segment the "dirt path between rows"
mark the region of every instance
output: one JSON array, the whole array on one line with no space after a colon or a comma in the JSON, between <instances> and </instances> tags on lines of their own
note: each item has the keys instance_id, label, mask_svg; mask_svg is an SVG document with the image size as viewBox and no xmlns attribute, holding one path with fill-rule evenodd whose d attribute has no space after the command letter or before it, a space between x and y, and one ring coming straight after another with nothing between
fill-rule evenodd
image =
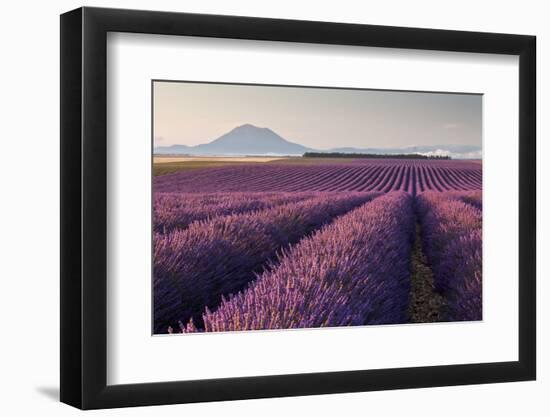
<instances>
[{"instance_id":1,"label":"dirt path between rows","mask_svg":"<svg viewBox=\"0 0 550 417\"><path fill-rule=\"evenodd\" d=\"M444 298L433 289L433 274L427 260L422 248L421 229L417 222L416 229L416 236L411 258L411 290L409 312L410 322L415 323L423 323L443 321L443 312L446 302Z\"/></svg>"}]
</instances>

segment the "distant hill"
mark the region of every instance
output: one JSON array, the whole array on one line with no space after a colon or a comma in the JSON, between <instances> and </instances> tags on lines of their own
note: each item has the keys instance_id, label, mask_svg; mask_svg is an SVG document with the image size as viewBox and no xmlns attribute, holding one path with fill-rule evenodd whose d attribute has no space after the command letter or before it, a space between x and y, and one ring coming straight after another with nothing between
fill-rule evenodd
<instances>
[{"instance_id":1,"label":"distant hill","mask_svg":"<svg viewBox=\"0 0 550 417\"><path fill-rule=\"evenodd\" d=\"M189 154L191 147L185 145L181 145L177 144L179 145L173 145L162 147L158 147L154 148L154 154Z\"/></svg>"},{"instance_id":2,"label":"distant hill","mask_svg":"<svg viewBox=\"0 0 550 417\"><path fill-rule=\"evenodd\" d=\"M155 154L176 154L199 155L300 155L313 149L288 141L277 134L270 129L257 127L249 124L245 124L234 129L209 143L194 146L176 145L165 147L158 147L154 149Z\"/></svg>"},{"instance_id":3,"label":"distant hill","mask_svg":"<svg viewBox=\"0 0 550 417\"><path fill-rule=\"evenodd\" d=\"M404 154L416 154L433 157L449 157L455 159L481 159L481 147L477 146L448 144L444 145L416 146L396 148L367 148L341 147L325 150L313 149L287 140L268 128L262 128L249 124L244 124L208 143L193 146L179 145L174 145L154 148L154 153L158 155L166 154L200 156L241 156L245 155L288 156L295 156L302 155L307 152L326 153L345 153L391 155Z\"/></svg>"}]
</instances>

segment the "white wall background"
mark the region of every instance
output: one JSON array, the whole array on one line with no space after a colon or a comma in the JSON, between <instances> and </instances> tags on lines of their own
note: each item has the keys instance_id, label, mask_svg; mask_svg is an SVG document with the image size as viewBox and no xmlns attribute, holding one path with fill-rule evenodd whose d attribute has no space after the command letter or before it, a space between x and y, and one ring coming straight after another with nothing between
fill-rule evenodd
<instances>
[{"instance_id":1,"label":"white wall background","mask_svg":"<svg viewBox=\"0 0 550 417\"><path fill-rule=\"evenodd\" d=\"M2 54L0 95L2 139L0 182L3 198L0 208L0 241L2 290L0 294L0 317L2 333L0 348L0 409L4 415L25 415L35 412L44 415L75 415L78 411L57 402L58 391L59 219L59 14L82 5L79 1L60 0L54 3L34 1L3 3L0 36ZM549 73L550 33L544 1L486 1L466 0L450 3L438 1L396 1L376 2L283 0L260 2L254 0L153 1L142 0L104 1L87 0L89 6L116 7L349 22L388 25L533 34L538 36L539 249L538 322L539 376L536 382L321 396L101 411L93 414L104 415L218 415L231 416L282 415L403 415L415 416L516 415L542 416L549 414L550 366L547 354L550 350L550 327L545 323L550 314L550 304L544 302L550 295L550 285L545 279L550 273L550 268L544 257L550 249L550 220L540 214L550 210L549 192L542 189L549 178L550 168L541 165L550 155L549 146L541 140L548 134L548 125L543 116L550 88L543 72Z\"/></svg>"}]
</instances>

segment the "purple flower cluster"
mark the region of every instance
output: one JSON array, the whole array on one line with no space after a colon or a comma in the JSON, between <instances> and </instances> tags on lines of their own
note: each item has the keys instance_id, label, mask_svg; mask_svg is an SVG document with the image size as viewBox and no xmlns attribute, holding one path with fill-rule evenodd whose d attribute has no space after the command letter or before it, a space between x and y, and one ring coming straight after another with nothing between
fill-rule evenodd
<instances>
[{"instance_id":1,"label":"purple flower cluster","mask_svg":"<svg viewBox=\"0 0 550 417\"><path fill-rule=\"evenodd\" d=\"M194 221L207 220L220 215L240 214L269 208L288 203L301 201L315 196L315 193L236 193L189 194L183 193L155 193L153 200L153 228L155 232L167 233L177 228L185 228Z\"/></svg>"},{"instance_id":2,"label":"purple flower cluster","mask_svg":"<svg viewBox=\"0 0 550 417\"><path fill-rule=\"evenodd\" d=\"M448 308L448 320L480 320L482 315L481 295L482 249L481 241L482 215L481 210L461 200L457 194L433 193L425 193L417 197L417 207L423 231L423 246L432 267L435 289L447 298Z\"/></svg>"},{"instance_id":3,"label":"purple flower cluster","mask_svg":"<svg viewBox=\"0 0 550 417\"><path fill-rule=\"evenodd\" d=\"M217 331L302 328L399 323L406 323L410 286L409 273L411 248L414 237L414 222L413 199L408 193L394 192L379 197L337 219L310 237L302 240L295 246L281 254L278 260L243 292L224 300L220 307L212 312L207 309L203 317L205 331ZM197 331L190 322L182 331Z\"/></svg>"},{"instance_id":4,"label":"purple flower cluster","mask_svg":"<svg viewBox=\"0 0 550 417\"><path fill-rule=\"evenodd\" d=\"M447 320L452 321L470 321L481 320L482 316L482 235L481 229L477 229L459 237L448 246L447 255L443 260L440 267L442 276L447 277L448 282L447 287L447 293L448 311Z\"/></svg>"},{"instance_id":5,"label":"purple flower cluster","mask_svg":"<svg viewBox=\"0 0 550 417\"><path fill-rule=\"evenodd\" d=\"M482 210L482 191L470 191L472 192L468 192L460 193L460 199L465 202L472 205L473 206L480 210Z\"/></svg>"},{"instance_id":6,"label":"purple flower cluster","mask_svg":"<svg viewBox=\"0 0 550 417\"><path fill-rule=\"evenodd\" d=\"M190 224L187 229L154 234L154 333L166 333L170 326L177 326L178 321L186 323L191 317L198 328L202 327L202 313L207 308L213 309L218 306L224 296L228 296L241 290L259 273L263 272L265 263L276 256L278 250L288 247L335 218L374 198L378 193L359 193L333 194L328 193L304 201L282 205L254 212L215 217L208 221L200 221Z\"/></svg>"}]
</instances>

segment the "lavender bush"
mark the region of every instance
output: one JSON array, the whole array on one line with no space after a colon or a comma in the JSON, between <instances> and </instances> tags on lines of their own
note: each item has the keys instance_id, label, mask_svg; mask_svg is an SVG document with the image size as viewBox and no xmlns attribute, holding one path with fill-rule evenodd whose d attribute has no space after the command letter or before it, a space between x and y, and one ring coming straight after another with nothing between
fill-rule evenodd
<instances>
[{"instance_id":1,"label":"lavender bush","mask_svg":"<svg viewBox=\"0 0 550 417\"><path fill-rule=\"evenodd\" d=\"M303 240L290 250L284 252L270 270L265 272L245 291L224 301L214 313L207 310L203 318L206 331L219 331L265 329L278 329L396 323L406 322L410 287L409 274L410 253L413 238L414 220L411 195L401 192L395 192L376 199L339 218L309 238ZM183 331L195 331L193 323L189 323Z\"/></svg>"},{"instance_id":2,"label":"lavender bush","mask_svg":"<svg viewBox=\"0 0 550 417\"><path fill-rule=\"evenodd\" d=\"M462 195L460 196L461 200L469 204L470 204L480 210L482 210L482 192L480 191L470 191L472 192L465 193L461 193Z\"/></svg>"},{"instance_id":3,"label":"lavender bush","mask_svg":"<svg viewBox=\"0 0 550 417\"><path fill-rule=\"evenodd\" d=\"M314 197L316 193L234 193L189 194L185 193L155 193L153 200L153 228L155 232L167 233L177 228L185 228L194 221L207 220L220 215L238 214L265 209L288 203L301 201Z\"/></svg>"},{"instance_id":4,"label":"lavender bush","mask_svg":"<svg viewBox=\"0 0 550 417\"><path fill-rule=\"evenodd\" d=\"M244 288L264 267L264 263L275 256L279 249L287 247L333 219L370 200L379 194L352 193L338 195L328 194L301 202L288 204L256 212L214 218L210 221L194 222L186 230L176 230L167 234L154 233L154 333L163 333L180 321L186 322L193 317L195 325L202 327L202 313L206 307L212 309L220 303L223 295L227 296Z\"/></svg>"},{"instance_id":5,"label":"lavender bush","mask_svg":"<svg viewBox=\"0 0 550 417\"><path fill-rule=\"evenodd\" d=\"M417 198L417 207L423 231L422 235L424 250L430 262L434 276L434 283L435 289L446 296L449 301L448 308L448 320L469 320L473 317L481 317L481 238L482 216L481 211L472 205L458 199L456 194L448 195L444 193L424 193ZM479 297L479 302L474 302L472 297Z\"/></svg>"},{"instance_id":6,"label":"lavender bush","mask_svg":"<svg viewBox=\"0 0 550 417\"><path fill-rule=\"evenodd\" d=\"M446 251L446 255L441 264L441 273L446 284L447 306L448 314L446 318L450 321L470 321L482 319L482 231L478 229L465 234L451 243Z\"/></svg>"}]
</instances>

